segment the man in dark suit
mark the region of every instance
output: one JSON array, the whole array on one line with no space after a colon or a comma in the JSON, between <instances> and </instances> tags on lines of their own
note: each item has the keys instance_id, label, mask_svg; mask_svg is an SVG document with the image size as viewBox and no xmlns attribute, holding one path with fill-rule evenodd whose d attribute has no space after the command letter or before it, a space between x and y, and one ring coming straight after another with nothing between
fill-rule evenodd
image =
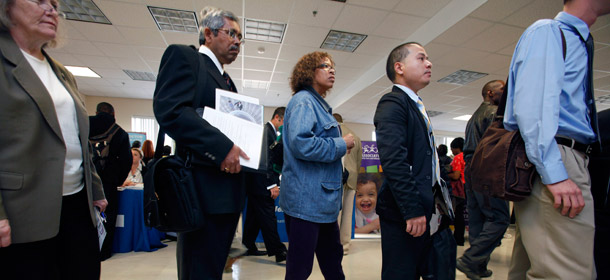
<instances>
[{"instance_id":1,"label":"man in dark suit","mask_svg":"<svg viewBox=\"0 0 610 280\"><path fill-rule=\"evenodd\" d=\"M241 173L240 157L248 159L247 155L226 136L202 118L201 113L205 106L215 108L215 93L217 88L236 92L235 85L224 70L223 65L232 63L239 54L242 37L238 19L233 13L207 6L201 11L199 35L200 47L198 52L191 47L180 45L169 45L162 58L153 99L153 107L156 118L162 130L176 141L176 155L182 157L190 157L193 169L193 178L200 191L198 198L203 206L205 224L203 228L191 232L178 234L177 257L178 273L179 279L221 279L223 270L241 211L245 201L245 189L243 173Z\"/></svg>"},{"instance_id":2,"label":"man in dark suit","mask_svg":"<svg viewBox=\"0 0 610 280\"><path fill-rule=\"evenodd\" d=\"M388 58L386 68L387 75L394 84L392 92L385 94L379 101L374 118L380 159L385 175L385 180L379 192L376 210L380 218L382 245L382 279L455 279L455 268L456 245L448 226L448 219L442 213L450 214L450 202L446 202L447 197L438 199L441 188L440 172L431 124L422 101L417 92L429 84L431 77L431 63L424 48L418 43L411 42L400 45L391 52Z\"/></svg>"},{"instance_id":3,"label":"man in dark suit","mask_svg":"<svg viewBox=\"0 0 610 280\"><path fill-rule=\"evenodd\" d=\"M597 279L610 279L610 267L606 264L610 263L610 241L607 236L610 236L610 168L608 167L610 164L610 108L602 111L598 112L598 120L599 130L602 148L591 155L588 167L591 178L591 189L594 201L595 221L595 228L594 251L597 276Z\"/></svg>"},{"instance_id":4,"label":"man in dark suit","mask_svg":"<svg viewBox=\"0 0 610 280\"><path fill-rule=\"evenodd\" d=\"M279 194L279 174L273 170L272 162L268 159L267 164L267 170L265 174L257 173L250 173L248 181L250 185L247 189L248 201L243 236L243 244L248 248L247 255L264 255L275 256L276 262L281 262L286 260L286 247L280 240L277 228L277 219L275 215L275 200ZM273 144L277 137L278 128L283 125L285 107L279 107L274 111L272 119L265 126L265 133L266 141L264 141L267 154L269 154L269 145ZM266 251L259 251L255 245L255 241L260 229L265 245Z\"/></svg>"},{"instance_id":5,"label":"man in dark suit","mask_svg":"<svg viewBox=\"0 0 610 280\"><path fill-rule=\"evenodd\" d=\"M95 141L94 138L106 138L110 136L108 143L108 155L104 158L99 159L104 164L96 164L96 169L101 179L108 204L105 212L107 219L105 226L107 233L101 251L101 259L106 260L112 256L113 241L118 210L118 194L117 187L122 185L127 177L132 165L132 155L129 140L129 136L115 121L115 114L113 106L106 102L102 102L97 105L96 112L96 116L89 116L90 127L89 134L90 140Z\"/></svg>"}]
</instances>

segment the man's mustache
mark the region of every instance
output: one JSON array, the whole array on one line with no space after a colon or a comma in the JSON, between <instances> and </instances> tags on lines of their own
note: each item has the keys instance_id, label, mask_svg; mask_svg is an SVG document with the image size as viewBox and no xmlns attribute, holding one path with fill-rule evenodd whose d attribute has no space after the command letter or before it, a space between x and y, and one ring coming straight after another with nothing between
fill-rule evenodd
<instances>
[{"instance_id":1,"label":"man's mustache","mask_svg":"<svg viewBox=\"0 0 610 280\"><path fill-rule=\"evenodd\" d=\"M230 51L235 50L239 50L239 46L237 45L231 45L230 47Z\"/></svg>"}]
</instances>

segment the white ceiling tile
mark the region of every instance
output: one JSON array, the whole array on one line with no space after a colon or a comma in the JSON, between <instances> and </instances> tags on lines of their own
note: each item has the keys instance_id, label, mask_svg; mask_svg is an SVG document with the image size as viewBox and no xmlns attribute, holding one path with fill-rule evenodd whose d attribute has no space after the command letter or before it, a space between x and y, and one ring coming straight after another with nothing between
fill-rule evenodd
<instances>
[{"instance_id":1,"label":"white ceiling tile","mask_svg":"<svg viewBox=\"0 0 610 280\"><path fill-rule=\"evenodd\" d=\"M146 60L145 62L148 66L148 67L152 73L156 75L158 74L158 70L160 65L160 61L158 61Z\"/></svg>"},{"instance_id":2,"label":"white ceiling tile","mask_svg":"<svg viewBox=\"0 0 610 280\"><path fill-rule=\"evenodd\" d=\"M348 3L342 11L333 26L333 29L336 30L357 33L368 35L372 33L381 23L385 17L389 14L387 11L377 10L372 8L368 8L350 5Z\"/></svg>"},{"instance_id":3,"label":"white ceiling tile","mask_svg":"<svg viewBox=\"0 0 610 280\"><path fill-rule=\"evenodd\" d=\"M103 78L106 79L129 79L129 75L128 77L118 66L116 68L112 68L92 67L92 68L95 72Z\"/></svg>"},{"instance_id":4,"label":"white ceiling tile","mask_svg":"<svg viewBox=\"0 0 610 280\"><path fill-rule=\"evenodd\" d=\"M366 54L373 55L377 56L381 54L389 55L390 51L404 41L400 39L392 39L383 37L375 36L368 36L360 45L355 51L354 53L359 54Z\"/></svg>"},{"instance_id":5,"label":"white ceiling tile","mask_svg":"<svg viewBox=\"0 0 610 280\"><path fill-rule=\"evenodd\" d=\"M285 23L288 21L290 15L294 0L247 0L249 1L244 1L245 5L245 11L244 16L247 18L257 19L261 19Z\"/></svg>"},{"instance_id":6,"label":"white ceiling tile","mask_svg":"<svg viewBox=\"0 0 610 280\"><path fill-rule=\"evenodd\" d=\"M284 39L285 44L313 47L318 48L322 43L326 37L329 32L329 28L315 27L298 24L290 24L287 29L287 32Z\"/></svg>"},{"instance_id":7,"label":"white ceiling tile","mask_svg":"<svg viewBox=\"0 0 610 280\"><path fill-rule=\"evenodd\" d=\"M116 27L119 31L125 38L129 38L129 45L142 46L155 47L164 48L167 46L159 30L151 29L147 29L124 27Z\"/></svg>"},{"instance_id":8,"label":"white ceiling tile","mask_svg":"<svg viewBox=\"0 0 610 280\"><path fill-rule=\"evenodd\" d=\"M419 26L426 22L428 18L396 13L391 13L385 17L380 25L376 28L372 34L392 38L398 39L402 41L406 39L410 35L417 30Z\"/></svg>"},{"instance_id":9,"label":"white ceiling tile","mask_svg":"<svg viewBox=\"0 0 610 280\"><path fill-rule=\"evenodd\" d=\"M65 41L64 43L68 42L71 40L86 40L86 39L73 25L78 23L79 22L69 20L61 19L60 18L59 25L59 26L57 34L58 38L61 38L60 41Z\"/></svg>"},{"instance_id":10,"label":"white ceiling tile","mask_svg":"<svg viewBox=\"0 0 610 280\"><path fill-rule=\"evenodd\" d=\"M74 57L75 57L81 61L86 61L88 66L91 67L113 68L116 68L117 66L114 62L108 59L108 57L104 56L97 56L83 55L75 54Z\"/></svg>"},{"instance_id":11,"label":"white ceiling tile","mask_svg":"<svg viewBox=\"0 0 610 280\"><path fill-rule=\"evenodd\" d=\"M271 77L271 72L269 71L259 71L245 70L243 71L244 75L244 79L253 80L269 81Z\"/></svg>"},{"instance_id":12,"label":"white ceiling tile","mask_svg":"<svg viewBox=\"0 0 610 280\"><path fill-rule=\"evenodd\" d=\"M511 56L501 55L495 54L491 54L486 56L479 60L475 60L468 64L464 66L464 68L473 71L485 73L497 73L501 70L503 70L510 65ZM508 72L504 72L504 74L508 75Z\"/></svg>"},{"instance_id":13,"label":"white ceiling tile","mask_svg":"<svg viewBox=\"0 0 610 280\"><path fill-rule=\"evenodd\" d=\"M98 55L102 54L101 49L96 47L95 43L91 43L90 41L72 40L61 45L53 50L58 52L72 54Z\"/></svg>"},{"instance_id":14,"label":"white ceiling tile","mask_svg":"<svg viewBox=\"0 0 610 280\"><path fill-rule=\"evenodd\" d=\"M454 25L446 31L433 40L434 43L438 43L450 45L455 46L459 46L466 42L470 39L479 34L493 25L491 22L470 17L466 17Z\"/></svg>"},{"instance_id":15,"label":"white ceiling tile","mask_svg":"<svg viewBox=\"0 0 610 280\"><path fill-rule=\"evenodd\" d=\"M345 4L333 1L305 0L294 1L295 5L292 16L290 19L290 23L298 23L313 26L329 28L334 24ZM313 11L317 11L314 17Z\"/></svg>"},{"instance_id":16,"label":"white ceiling tile","mask_svg":"<svg viewBox=\"0 0 610 280\"><path fill-rule=\"evenodd\" d=\"M289 76L290 78L291 73L278 72L274 72L273 74L272 81L274 83L282 84L284 85L288 85L289 81Z\"/></svg>"},{"instance_id":17,"label":"white ceiling tile","mask_svg":"<svg viewBox=\"0 0 610 280\"><path fill-rule=\"evenodd\" d=\"M492 21L497 21L501 20L505 18L520 8L534 1L532 0L504 0L502 1L488 1L470 14L469 16Z\"/></svg>"},{"instance_id":18,"label":"white ceiling tile","mask_svg":"<svg viewBox=\"0 0 610 280\"><path fill-rule=\"evenodd\" d=\"M134 51L132 47L124 44L97 43L93 43L101 52L107 56L111 57L130 58L137 57L137 53Z\"/></svg>"},{"instance_id":19,"label":"white ceiling tile","mask_svg":"<svg viewBox=\"0 0 610 280\"><path fill-rule=\"evenodd\" d=\"M292 71L297 61L296 60L292 61L282 60L278 60L276 66L275 71L278 72L286 73L289 75Z\"/></svg>"},{"instance_id":20,"label":"white ceiling tile","mask_svg":"<svg viewBox=\"0 0 610 280\"><path fill-rule=\"evenodd\" d=\"M111 25L94 23L86 22L81 22L79 21L72 26L78 30L80 34L81 34L89 40L93 42L119 43L123 43L128 42L127 38L123 37L118 31L115 26Z\"/></svg>"},{"instance_id":21,"label":"white ceiling tile","mask_svg":"<svg viewBox=\"0 0 610 280\"><path fill-rule=\"evenodd\" d=\"M109 58L121 69L128 70L143 71L148 72L153 70L149 69L148 65L146 63L136 56L137 57L129 58Z\"/></svg>"},{"instance_id":22,"label":"white ceiling tile","mask_svg":"<svg viewBox=\"0 0 610 280\"><path fill-rule=\"evenodd\" d=\"M173 44L177 44L192 45L199 46L199 39L198 34L194 34L181 32L166 31L162 31L161 34L162 38L164 38L164 42L168 45Z\"/></svg>"},{"instance_id":23,"label":"white ceiling tile","mask_svg":"<svg viewBox=\"0 0 610 280\"><path fill-rule=\"evenodd\" d=\"M297 62L296 61L306 54L316 51L325 51L316 47L312 47L296 46L284 44L281 51L279 58L284 60L293 61Z\"/></svg>"},{"instance_id":24,"label":"white ceiling tile","mask_svg":"<svg viewBox=\"0 0 610 280\"><path fill-rule=\"evenodd\" d=\"M474 60L479 59L488 55L490 53L472 49L466 48L456 47L453 51L435 59L432 64L447 66L461 67L470 63Z\"/></svg>"},{"instance_id":25,"label":"white ceiling tile","mask_svg":"<svg viewBox=\"0 0 610 280\"><path fill-rule=\"evenodd\" d=\"M525 28L532 24L538 19L553 18L555 17L557 13L563 9L562 1L552 0L536 0L531 3L521 8L516 12L507 17L500 22L504 23Z\"/></svg>"},{"instance_id":26,"label":"white ceiling tile","mask_svg":"<svg viewBox=\"0 0 610 280\"><path fill-rule=\"evenodd\" d=\"M242 51L243 55L257 57L262 57L276 59L281 45L279 44L264 42L259 41L247 40L246 44L242 45L243 47ZM262 47L266 51L262 54L258 54L258 49Z\"/></svg>"},{"instance_id":27,"label":"white ceiling tile","mask_svg":"<svg viewBox=\"0 0 610 280\"><path fill-rule=\"evenodd\" d=\"M149 60L160 61L165 50L165 48L149 47L137 47L137 52L140 57L145 60Z\"/></svg>"},{"instance_id":28,"label":"white ceiling tile","mask_svg":"<svg viewBox=\"0 0 610 280\"><path fill-rule=\"evenodd\" d=\"M275 65L275 60L271 59L267 59L252 57L245 57L244 60L244 69L252 70L273 71L274 63Z\"/></svg>"},{"instance_id":29,"label":"white ceiling tile","mask_svg":"<svg viewBox=\"0 0 610 280\"><path fill-rule=\"evenodd\" d=\"M517 42L523 30L519 28L502 24L497 24L484 31L478 35L465 42L462 46L464 47L481 50L489 52L495 52L499 51L503 49L507 46Z\"/></svg>"},{"instance_id":30,"label":"white ceiling tile","mask_svg":"<svg viewBox=\"0 0 610 280\"><path fill-rule=\"evenodd\" d=\"M396 5L401 1L399 0L349 0L349 4L368 7L373 8L387 10L393 10Z\"/></svg>"},{"instance_id":31,"label":"white ceiling tile","mask_svg":"<svg viewBox=\"0 0 610 280\"><path fill-rule=\"evenodd\" d=\"M149 28L156 25L146 5L111 1L97 1L96 4L100 9L112 23L114 26L127 26L145 28Z\"/></svg>"},{"instance_id":32,"label":"white ceiling tile","mask_svg":"<svg viewBox=\"0 0 610 280\"><path fill-rule=\"evenodd\" d=\"M432 1L426 0L402 0L394 9L394 11L407 14L426 17L430 17L434 16L437 12L447 5L452 0L436 0Z\"/></svg>"}]
</instances>

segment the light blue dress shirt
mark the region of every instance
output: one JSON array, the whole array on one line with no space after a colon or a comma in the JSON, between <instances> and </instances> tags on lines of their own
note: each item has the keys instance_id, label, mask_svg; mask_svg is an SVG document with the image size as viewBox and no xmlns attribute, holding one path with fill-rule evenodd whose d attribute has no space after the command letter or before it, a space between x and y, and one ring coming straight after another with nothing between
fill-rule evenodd
<instances>
[{"instance_id":1,"label":"light blue dress shirt","mask_svg":"<svg viewBox=\"0 0 610 280\"><path fill-rule=\"evenodd\" d=\"M595 142L597 138L591 126L585 99L586 95L587 55L585 44L579 37L588 38L589 29L586 23L577 17L561 11L553 20L547 19L538 21L528 27L519 40L512 58L508 81L508 92L504 122L505 128L509 130L519 129L524 140L528 157L535 165L544 185L556 183L569 178L554 137L559 135L571 138L583 144L589 144ZM560 27L563 31L566 41L566 57L564 63Z\"/></svg>"}]
</instances>

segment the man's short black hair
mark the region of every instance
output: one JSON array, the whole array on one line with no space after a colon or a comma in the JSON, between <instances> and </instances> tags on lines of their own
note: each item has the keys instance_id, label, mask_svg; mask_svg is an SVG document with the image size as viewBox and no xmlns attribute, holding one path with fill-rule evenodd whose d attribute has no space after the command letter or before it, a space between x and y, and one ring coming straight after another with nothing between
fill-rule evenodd
<instances>
[{"instance_id":1,"label":"man's short black hair","mask_svg":"<svg viewBox=\"0 0 610 280\"><path fill-rule=\"evenodd\" d=\"M96 114L102 112L108 113L110 114L114 114L114 110L113 106L109 103L105 102L102 102L98 104L96 110Z\"/></svg>"},{"instance_id":2,"label":"man's short black hair","mask_svg":"<svg viewBox=\"0 0 610 280\"><path fill-rule=\"evenodd\" d=\"M279 107L275 109L272 116L272 120L277 114L280 118L284 118L285 110L287 108L283 107Z\"/></svg>"},{"instance_id":3,"label":"man's short black hair","mask_svg":"<svg viewBox=\"0 0 610 280\"><path fill-rule=\"evenodd\" d=\"M446 156L448 152L448 149L446 145L442 144L438 146L437 151L439 156Z\"/></svg>"},{"instance_id":4,"label":"man's short black hair","mask_svg":"<svg viewBox=\"0 0 610 280\"><path fill-rule=\"evenodd\" d=\"M386 67L386 74L389 79L395 83L396 73L394 69L394 64L403 60L410 53L408 49L408 45L418 45L424 47L420 43L414 42L408 42L400 45L394 48L390 53L387 60Z\"/></svg>"}]
</instances>

